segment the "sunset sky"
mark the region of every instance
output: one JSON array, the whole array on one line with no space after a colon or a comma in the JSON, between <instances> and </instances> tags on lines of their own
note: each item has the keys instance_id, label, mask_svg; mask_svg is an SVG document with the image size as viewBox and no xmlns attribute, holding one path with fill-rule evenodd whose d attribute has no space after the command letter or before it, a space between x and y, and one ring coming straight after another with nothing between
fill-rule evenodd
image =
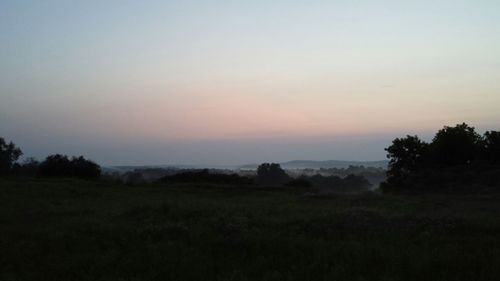
<instances>
[{"instance_id":1,"label":"sunset sky","mask_svg":"<svg viewBox=\"0 0 500 281\"><path fill-rule=\"evenodd\" d=\"M500 130L500 0L340 1L295 1L291 0L215 1L43 1L1 0L0 8L0 136L21 146L26 156L43 157L51 153L82 154L104 165L167 164L192 164L223 165L306 159L380 160L385 158L384 149L395 136L418 134L426 138L442 126L465 122L476 127L481 133L487 129Z\"/></svg>"}]
</instances>

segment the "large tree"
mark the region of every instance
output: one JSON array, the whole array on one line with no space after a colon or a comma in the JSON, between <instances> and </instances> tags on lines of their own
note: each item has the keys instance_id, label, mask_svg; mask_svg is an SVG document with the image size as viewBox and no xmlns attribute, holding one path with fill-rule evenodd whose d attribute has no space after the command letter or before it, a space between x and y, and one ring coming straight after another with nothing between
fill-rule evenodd
<instances>
[{"instance_id":1,"label":"large tree","mask_svg":"<svg viewBox=\"0 0 500 281\"><path fill-rule=\"evenodd\" d=\"M393 141L392 145L386 148L390 161L387 176L387 181L381 185L384 190L395 190L408 188L415 189L447 189L468 188L481 185L488 186L498 185L500 181L498 174L500 170L500 132L492 131L486 132L482 138L470 125L463 123L452 127L446 126L437 132L430 144L426 144L416 136L408 136L404 138L398 138Z\"/></svg>"},{"instance_id":2,"label":"large tree","mask_svg":"<svg viewBox=\"0 0 500 281\"><path fill-rule=\"evenodd\" d=\"M397 138L393 140L392 145L385 149L388 153L387 156L390 160L389 165L389 169L387 173L388 178L387 181L392 184L398 184L411 173L417 170L422 164L426 152L428 148L428 144L420 140L418 136L412 136L408 135L404 138Z\"/></svg>"},{"instance_id":3,"label":"large tree","mask_svg":"<svg viewBox=\"0 0 500 281\"><path fill-rule=\"evenodd\" d=\"M12 169L13 164L17 161L22 154L22 150L18 147L12 142L7 143L4 139L0 137L0 175L4 175L10 173Z\"/></svg>"},{"instance_id":4,"label":"large tree","mask_svg":"<svg viewBox=\"0 0 500 281\"><path fill-rule=\"evenodd\" d=\"M453 165L467 165L472 163L476 159L479 154L480 149L481 136L475 132L475 128L464 123L451 127L445 126L443 129L439 130L433 139L430 149L432 160L435 164L448 166Z\"/></svg>"}]
</instances>

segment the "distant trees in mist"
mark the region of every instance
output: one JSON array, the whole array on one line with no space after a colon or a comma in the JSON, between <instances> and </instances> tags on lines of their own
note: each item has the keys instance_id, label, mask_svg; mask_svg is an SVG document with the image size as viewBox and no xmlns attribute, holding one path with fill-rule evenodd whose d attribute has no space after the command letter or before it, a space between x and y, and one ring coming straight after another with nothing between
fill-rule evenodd
<instances>
[{"instance_id":1,"label":"distant trees in mist","mask_svg":"<svg viewBox=\"0 0 500 281\"><path fill-rule=\"evenodd\" d=\"M259 184L272 185L281 185L291 180L290 176L283 170L279 164L275 163L264 163L259 165L257 169L257 173L256 180Z\"/></svg>"},{"instance_id":2,"label":"distant trees in mist","mask_svg":"<svg viewBox=\"0 0 500 281\"><path fill-rule=\"evenodd\" d=\"M312 187L324 190L324 191L347 192L356 192L369 190L372 185L366 178L360 175L349 174L344 177L340 177L335 175L325 176L317 173L314 175L309 176L303 175L293 178L287 174L285 170L284 171L278 163L263 163L258 168L256 178L257 183L265 185L284 185L292 187Z\"/></svg>"},{"instance_id":3,"label":"distant trees in mist","mask_svg":"<svg viewBox=\"0 0 500 281\"><path fill-rule=\"evenodd\" d=\"M264 163L259 165L254 175L244 174L239 174L234 171L227 171L203 169L198 169L173 171L159 168L137 169L122 174L115 172L106 174L105 179L132 185L139 185L154 181L165 183L194 183L227 184L237 186L253 185L268 186L311 187L340 191L355 190L366 190L372 185L362 175L347 174L341 177L336 175L322 175L318 173L311 176L304 175L292 177L278 163ZM101 166L81 156L77 157L70 157L60 154L49 155L41 162L33 158L27 158L21 162L17 162L22 153L21 149L11 142L7 143L4 139L0 137L0 175L47 178L71 178L94 179L101 177ZM322 173L339 172L346 173L352 170L360 172L366 171L365 167L350 167L346 169L322 170Z\"/></svg>"},{"instance_id":4,"label":"distant trees in mist","mask_svg":"<svg viewBox=\"0 0 500 281\"><path fill-rule=\"evenodd\" d=\"M161 182L172 183L204 183L219 184L242 185L249 185L254 183L252 179L248 177L241 176L235 173L218 173L210 172L209 169L201 169L203 170L188 171L166 176L160 179Z\"/></svg>"}]
</instances>

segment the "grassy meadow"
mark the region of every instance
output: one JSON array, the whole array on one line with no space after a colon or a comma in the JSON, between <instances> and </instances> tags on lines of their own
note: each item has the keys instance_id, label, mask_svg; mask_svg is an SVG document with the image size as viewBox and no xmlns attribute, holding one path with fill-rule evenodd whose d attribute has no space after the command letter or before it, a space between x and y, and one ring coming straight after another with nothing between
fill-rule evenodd
<instances>
[{"instance_id":1,"label":"grassy meadow","mask_svg":"<svg viewBox=\"0 0 500 281\"><path fill-rule=\"evenodd\" d=\"M242 280L456 280L498 280L500 273L500 195L386 195L375 193L332 195L316 194L305 189L245 187L183 184L152 184L141 186L128 186L100 181L7 179L0 181L0 280Z\"/></svg>"}]
</instances>

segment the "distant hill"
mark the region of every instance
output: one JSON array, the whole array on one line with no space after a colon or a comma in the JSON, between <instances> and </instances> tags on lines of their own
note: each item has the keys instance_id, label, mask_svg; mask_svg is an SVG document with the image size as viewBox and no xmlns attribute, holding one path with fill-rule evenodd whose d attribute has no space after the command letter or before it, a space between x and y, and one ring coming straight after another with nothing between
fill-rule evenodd
<instances>
[{"instance_id":1,"label":"distant hill","mask_svg":"<svg viewBox=\"0 0 500 281\"><path fill-rule=\"evenodd\" d=\"M326 168L346 168L350 166L360 166L382 168L387 168L388 164L388 160L372 161L355 161L333 160L318 161L310 160L292 160L294 161L283 162L279 164L285 169L302 169L309 168L313 169ZM248 165L241 166L241 168L246 169L254 169L258 167L258 164L250 164Z\"/></svg>"}]
</instances>

